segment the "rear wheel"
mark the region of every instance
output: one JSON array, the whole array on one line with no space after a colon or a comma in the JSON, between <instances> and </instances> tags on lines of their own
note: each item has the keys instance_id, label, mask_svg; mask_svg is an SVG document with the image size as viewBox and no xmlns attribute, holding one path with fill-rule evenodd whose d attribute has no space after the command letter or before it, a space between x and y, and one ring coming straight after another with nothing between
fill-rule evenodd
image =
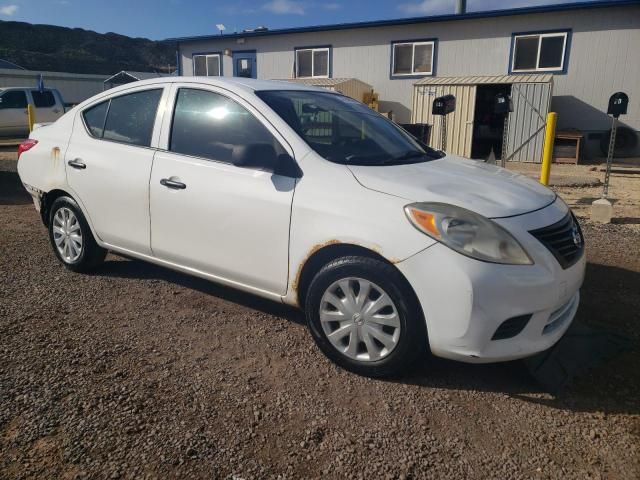
<instances>
[{"instance_id":1,"label":"rear wheel","mask_svg":"<svg viewBox=\"0 0 640 480\"><path fill-rule=\"evenodd\" d=\"M344 257L331 262L321 269L310 284L305 304L307 320L312 336L322 351L336 363L344 368L359 374L376 377L395 375L407 370L412 363L426 352L427 340L425 324L420 308L413 292L404 278L393 266L377 259L362 257Z\"/></svg>"},{"instance_id":2,"label":"rear wheel","mask_svg":"<svg viewBox=\"0 0 640 480\"><path fill-rule=\"evenodd\" d=\"M102 263L106 255L107 251L97 245L86 220L76 202L69 197L61 196L54 201L49 211L50 215L48 225L50 239L54 252L63 265L72 271L81 272L90 270Z\"/></svg>"}]
</instances>

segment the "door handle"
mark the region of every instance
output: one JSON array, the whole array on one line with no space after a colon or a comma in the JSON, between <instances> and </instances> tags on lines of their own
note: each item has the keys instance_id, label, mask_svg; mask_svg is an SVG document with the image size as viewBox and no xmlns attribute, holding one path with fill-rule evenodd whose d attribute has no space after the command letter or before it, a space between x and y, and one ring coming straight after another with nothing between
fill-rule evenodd
<instances>
[{"instance_id":1,"label":"door handle","mask_svg":"<svg viewBox=\"0 0 640 480\"><path fill-rule=\"evenodd\" d=\"M68 165L76 169L86 169L86 164L81 161L81 159L77 158L76 159L68 161Z\"/></svg>"},{"instance_id":2,"label":"door handle","mask_svg":"<svg viewBox=\"0 0 640 480\"><path fill-rule=\"evenodd\" d=\"M181 190L186 189L186 184L183 183L175 180L170 179L172 178L166 179L166 178L160 180L160 184L168 188L172 189Z\"/></svg>"},{"instance_id":3,"label":"door handle","mask_svg":"<svg viewBox=\"0 0 640 480\"><path fill-rule=\"evenodd\" d=\"M59 109L55 109L54 108L53 113L60 113L60 110Z\"/></svg>"}]
</instances>

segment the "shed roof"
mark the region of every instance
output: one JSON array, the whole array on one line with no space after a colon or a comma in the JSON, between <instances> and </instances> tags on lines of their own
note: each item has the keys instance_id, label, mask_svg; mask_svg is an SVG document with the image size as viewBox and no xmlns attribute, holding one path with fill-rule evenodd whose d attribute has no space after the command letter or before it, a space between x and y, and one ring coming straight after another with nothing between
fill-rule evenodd
<instances>
[{"instance_id":1,"label":"shed roof","mask_svg":"<svg viewBox=\"0 0 640 480\"><path fill-rule=\"evenodd\" d=\"M553 74L528 74L526 75L513 75L491 76L471 76L449 77L427 77L416 82L414 85L418 86L423 85L466 85L489 84L503 84L526 83L549 83L553 82Z\"/></svg>"},{"instance_id":2,"label":"shed roof","mask_svg":"<svg viewBox=\"0 0 640 480\"><path fill-rule=\"evenodd\" d=\"M595 0L561 4L543 5L497 10L478 11L461 14L452 14L395 19L347 23L290 28L257 30L250 32L240 32L222 35L218 34L172 38L163 41L168 42L184 42L208 40L213 41L223 41L230 38L239 38L278 35L297 33L366 28L400 25L467 20L496 17L566 11L586 9L608 8L631 5L640 5L640 0Z\"/></svg>"}]
</instances>

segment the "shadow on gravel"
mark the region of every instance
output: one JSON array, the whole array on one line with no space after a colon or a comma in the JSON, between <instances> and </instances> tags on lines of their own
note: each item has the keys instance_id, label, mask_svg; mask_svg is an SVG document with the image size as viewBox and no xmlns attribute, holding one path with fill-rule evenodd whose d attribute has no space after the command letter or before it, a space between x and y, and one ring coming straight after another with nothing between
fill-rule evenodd
<instances>
[{"instance_id":1,"label":"shadow on gravel","mask_svg":"<svg viewBox=\"0 0 640 480\"><path fill-rule=\"evenodd\" d=\"M640 413L640 351L637 347L637 313L640 306L640 273L619 268L589 263L579 311L571 329L555 347L530 360L481 365L466 364L432 357L403 377L386 381L448 390L483 391L499 392L523 401L542 404L554 408L574 411ZM299 310L204 280L137 260L107 261L95 274L114 277L162 280L300 324L305 325L304 316ZM554 397L535 395L550 392Z\"/></svg>"},{"instance_id":2,"label":"shadow on gravel","mask_svg":"<svg viewBox=\"0 0 640 480\"><path fill-rule=\"evenodd\" d=\"M17 172L7 171L0 171L0 205L21 205L31 203L31 197L23 187Z\"/></svg>"},{"instance_id":3,"label":"shadow on gravel","mask_svg":"<svg viewBox=\"0 0 640 480\"><path fill-rule=\"evenodd\" d=\"M473 365L432 358L409 375L393 381L433 388L500 392L523 401L542 404L554 408L578 411L640 414L640 354L637 325L640 306L640 273L620 268L590 263L582 290L581 305L573 324L563 338L551 349L527 360L484 365ZM535 395L542 393L551 393L553 397Z\"/></svg>"},{"instance_id":4,"label":"shadow on gravel","mask_svg":"<svg viewBox=\"0 0 640 480\"><path fill-rule=\"evenodd\" d=\"M302 312L292 307L231 288L219 285L207 280L185 274L152 264L134 259L128 259L124 261L108 261L93 274L97 275L124 278L161 280L201 292L208 295L271 315L277 316L305 326L305 320Z\"/></svg>"}]
</instances>

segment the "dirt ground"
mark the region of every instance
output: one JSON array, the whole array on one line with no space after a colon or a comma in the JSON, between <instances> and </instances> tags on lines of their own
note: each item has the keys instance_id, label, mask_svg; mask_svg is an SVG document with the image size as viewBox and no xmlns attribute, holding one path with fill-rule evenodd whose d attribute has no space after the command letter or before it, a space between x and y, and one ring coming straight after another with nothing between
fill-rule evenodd
<instances>
[{"instance_id":1,"label":"dirt ground","mask_svg":"<svg viewBox=\"0 0 640 480\"><path fill-rule=\"evenodd\" d=\"M145 263L110 255L102 268L90 275L71 274L58 264L49 247L46 233L29 199L20 188L9 162L0 163L0 479L139 478L325 478L625 479L640 478L640 242L638 196L623 199L623 190L637 187L640 178L614 177L612 188L624 209L616 224L601 226L582 220L590 261L577 322L605 327L629 339L632 349L580 376L556 396L544 391L521 362L476 366L430 358L402 378L384 381L359 377L336 368L316 349L298 311ZM576 191L560 191L584 217L586 199L599 196L595 190Z\"/></svg>"}]
</instances>

